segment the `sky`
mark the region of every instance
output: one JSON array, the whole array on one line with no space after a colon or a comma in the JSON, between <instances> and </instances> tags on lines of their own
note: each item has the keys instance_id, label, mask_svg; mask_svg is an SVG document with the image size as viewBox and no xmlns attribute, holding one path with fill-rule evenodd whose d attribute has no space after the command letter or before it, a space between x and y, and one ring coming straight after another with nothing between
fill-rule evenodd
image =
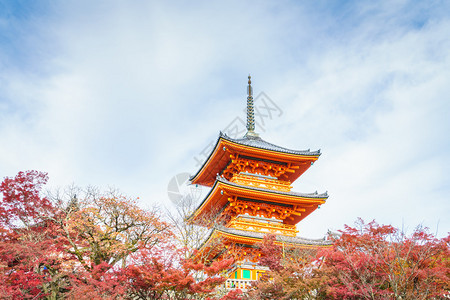
<instances>
[{"instance_id":1,"label":"sky","mask_svg":"<svg viewBox=\"0 0 450 300\"><path fill-rule=\"evenodd\" d=\"M219 131L229 129L245 118L247 76L251 73L257 111L257 131L264 140L291 149L321 149L322 154L317 162L294 183L294 192L329 192L328 201L298 225L300 237L320 238L329 230L340 230L346 224L352 225L357 218L396 226L410 232L418 225L426 226L440 237L450 232L450 2L444 1L159 1L0 1L0 177L15 176L19 171L36 170L49 172L49 190L69 185L115 187L132 197L139 197L143 206L173 209L175 204L167 195L169 182L179 174L195 174L202 154L217 138ZM199 201L208 191L204 187L199 193Z\"/></svg>"}]
</instances>

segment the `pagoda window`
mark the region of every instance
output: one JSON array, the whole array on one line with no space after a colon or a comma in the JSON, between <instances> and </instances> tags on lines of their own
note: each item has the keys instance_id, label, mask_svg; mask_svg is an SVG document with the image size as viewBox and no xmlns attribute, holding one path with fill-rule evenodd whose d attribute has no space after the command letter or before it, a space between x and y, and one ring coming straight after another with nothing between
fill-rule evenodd
<instances>
[{"instance_id":1,"label":"pagoda window","mask_svg":"<svg viewBox=\"0 0 450 300\"><path fill-rule=\"evenodd\" d=\"M251 271L249 270L244 270L246 269L242 270L242 279L251 279Z\"/></svg>"}]
</instances>

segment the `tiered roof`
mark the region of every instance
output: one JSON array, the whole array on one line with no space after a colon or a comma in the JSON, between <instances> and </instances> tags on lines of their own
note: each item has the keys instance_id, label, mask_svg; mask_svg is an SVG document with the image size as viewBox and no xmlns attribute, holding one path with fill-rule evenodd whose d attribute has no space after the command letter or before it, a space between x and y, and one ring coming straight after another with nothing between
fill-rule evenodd
<instances>
[{"instance_id":1,"label":"tiered roof","mask_svg":"<svg viewBox=\"0 0 450 300\"><path fill-rule=\"evenodd\" d=\"M267 233L261 232L241 230L233 228L229 228L222 226L217 226L211 234L212 236L214 233L214 231L221 232L223 236L236 239L236 241L240 241L244 239L250 240L254 240L254 242L261 242L264 237ZM290 244L296 246L328 246L332 245L332 241L325 238L319 239L310 239L306 238L281 235L275 235L275 241L281 243L286 244Z\"/></svg>"},{"instance_id":2,"label":"tiered roof","mask_svg":"<svg viewBox=\"0 0 450 300\"><path fill-rule=\"evenodd\" d=\"M201 223L206 220L214 220L216 215L222 211L228 204L228 196L231 192L234 195L251 200L283 205L296 205L304 210L303 214L294 216L292 220L287 220L287 224L295 224L303 219L318 207L318 205L324 204L328 196L327 192L323 193L307 193L287 192L276 190L237 184L229 181L222 177L218 176L212 188L193 214L189 219L190 222L196 222Z\"/></svg>"},{"instance_id":3,"label":"tiered roof","mask_svg":"<svg viewBox=\"0 0 450 300\"><path fill-rule=\"evenodd\" d=\"M242 255L242 251L244 253L253 254L248 257L249 261L257 261L260 252L257 250L258 245L257 244L262 242L266 233L261 232L241 230L233 228L229 228L222 226L215 226L210 234L199 248L200 252L197 252L196 257L202 257L207 261L211 261L216 259L220 259L223 255L227 253L227 248L231 245L239 245L241 251L234 251L234 255ZM298 237L279 235L275 235L275 239L274 244L303 249L308 248L316 249L319 247L329 247L332 245L332 241L325 238L319 239L310 239ZM224 248L217 247L217 241L219 241L226 246ZM245 249L253 249L250 251ZM254 249L255 252L251 253Z\"/></svg>"},{"instance_id":4,"label":"tiered roof","mask_svg":"<svg viewBox=\"0 0 450 300\"><path fill-rule=\"evenodd\" d=\"M209 193L187 221L212 228L211 233L200 248L199 254L213 250L207 257L214 259L226 252L226 248L218 248L213 244L222 238L226 247L240 246L244 248L254 248L256 243L260 242L268 232L277 232L275 244L289 244L296 247L321 247L331 245L331 241L324 239L307 239L295 236L297 232L295 225L324 203L328 197L328 193L304 193L290 192L291 184L309 168L321 155L320 150L315 151L305 150L294 150L278 146L262 139L254 132L255 126L253 100L251 82L249 75L247 105L247 134L242 138L232 138L221 132L211 153L195 175L190 178L192 184L198 184L211 187ZM246 249L233 251L244 256L248 254ZM256 250L252 255L258 255Z\"/></svg>"},{"instance_id":5,"label":"tiered roof","mask_svg":"<svg viewBox=\"0 0 450 300\"><path fill-rule=\"evenodd\" d=\"M231 162L230 152L237 153L242 156L264 161L271 160L286 163L290 163L295 166L299 167L296 172L287 174L286 180L293 182L309 168L313 162L317 160L320 155L320 150L315 151L305 150L293 150L278 146L268 142L257 136L245 136L244 138L234 139L221 132L211 153L196 174L190 178L192 184L199 184L209 186L213 185L217 175L220 175L223 170Z\"/></svg>"}]
</instances>

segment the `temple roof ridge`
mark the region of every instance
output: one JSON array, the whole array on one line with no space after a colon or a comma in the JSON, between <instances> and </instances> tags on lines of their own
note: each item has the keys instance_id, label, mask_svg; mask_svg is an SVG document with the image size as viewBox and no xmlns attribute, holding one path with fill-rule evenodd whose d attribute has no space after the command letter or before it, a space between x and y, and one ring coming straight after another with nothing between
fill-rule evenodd
<instances>
[{"instance_id":1,"label":"temple roof ridge","mask_svg":"<svg viewBox=\"0 0 450 300\"><path fill-rule=\"evenodd\" d=\"M281 242L296 244L309 245L332 245L332 241L325 238L315 239L306 238L297 236L293 237L294 236L288 236L276 234L275 233L276 241ZM262 232L242 230L233 228L229 228L221 225L215 225L214 230L218 230L227 233L237 235L254 238L262 239L269 233Z\"/></svg>"},{"instance_id":2,"label":"temple roof ridge","mask_svg":"<svg viewBox=\"0 0 450 300\"><path fill-rule=\"evenodd\" d=\"M229 141L243 145L268 150L286 153L292 154L309 155L321 155L320 149L316 151L310 151L310 149L304 150L296 150L290 149L273 144L264 140L258 136L251 136L247 135L242 138L233 138L224 133L221 130L219 134L219 139L222 138Z\"/></svg>"},{"instance_id":3,"label":"temple roof ridge","mask_svg":"<svg viewBox=\"0 0 450 300\"><path fill-rule=\"evenodd\" d=\"M214 183L212 187L207 194L200 203L199 203L194 211L186 220L190 220L195 217L196 213L202 206L206 204L209 197L214 193L216 189L219 184L223 184L228 185L233 187L242 188L248 190L259 192L269 193L273 195L283 195L287 196L303 198L307 198L314 201L323 201L323 203L317 203L318 206L326 202L329 196L327 192L318 194L317 191L312 193L303 193L288 191L283 191L252 186L239 184L229 181L225 178L219 175L217 175Z\"/></svg>"},{"instance_id":4,"label":"temple roof ridge","mask_svg":"<svg viewBox=\"0 0 450 300\"><path fill-rule=\"evenodd\" d=\"M310 193L303 193L288 191L290 192L277 190L263 188L244 185L232 182L223 177L217 174L216 179L217 181L231 185L239 187L242 187L258 191L272 192L275 193L288 195L293 196L305 197L310 198L328 198L328 194L327 192L319 194L317 191Z\"/></svg>"}]
</instances>

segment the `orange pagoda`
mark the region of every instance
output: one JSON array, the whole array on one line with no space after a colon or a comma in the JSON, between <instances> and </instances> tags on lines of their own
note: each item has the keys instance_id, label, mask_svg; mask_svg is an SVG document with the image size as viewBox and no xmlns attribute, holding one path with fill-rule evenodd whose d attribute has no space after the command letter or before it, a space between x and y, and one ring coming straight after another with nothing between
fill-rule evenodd
<instances>
[{"instance_id":1,"label":"orange pagoda","mask_svg":"<svg viewBox=\"0 0 450 300\"><path fill-rule=\"evenodd\" d=\"M229 272L226 287L245 289L250 282L257 279L267 269L257 265L260 254L257 245L267 233L276 234L276 244L306 248L311 247L315 248L330 245L326 239L314 240L297 237L296 225L326 201L328 197L327 193L299 193L291 191L291 183L301 176L320 156L320 151L292 150L277 146L261 139L255 131L254 109L251 80L249 75L247 105L247 132L243 138L234 139L221 132L212 151L197 173L190 178L192 184L199 184L212 188L188 221L192 223L213 229L197 253L197 258L208 262L232 256L236 262Z\"/></svg>"}]
</instances>

